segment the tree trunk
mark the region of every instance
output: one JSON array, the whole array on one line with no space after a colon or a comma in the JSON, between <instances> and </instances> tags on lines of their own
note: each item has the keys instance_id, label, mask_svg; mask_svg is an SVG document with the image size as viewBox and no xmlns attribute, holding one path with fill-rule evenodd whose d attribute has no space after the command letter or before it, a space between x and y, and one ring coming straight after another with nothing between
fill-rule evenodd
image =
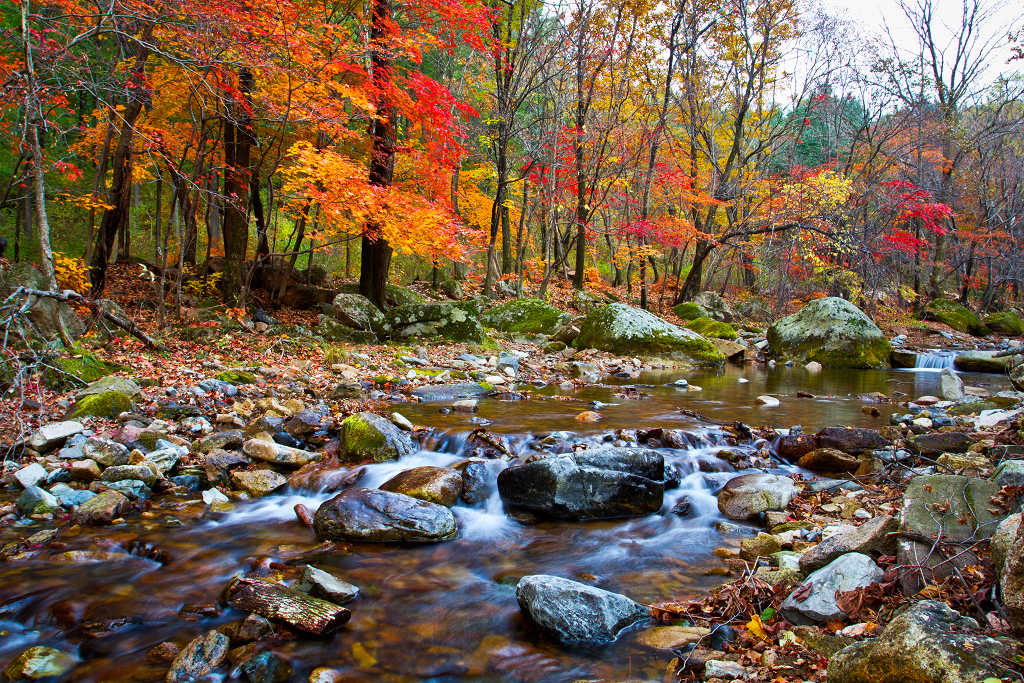
<instances>
[{"instance_id":1,"label":"tree trunk","mask_svg":"<svg viewBox=\"0 0 1024 683\"><path fill-rule=\"evenodd\" d=\"M351 611L328 601L319 599L297 590L272 582L255 578L239 577L232 580L224 590L223 598L226 603L244 612L252 612L276 621L281 621L299 630L316 635L324 635L335 631L350 619Z\"/></svg>"},{"instance_id":2,"label":"tree trunk","mask_svg":"<svg viewBox=\"0 0 1024 683\"><path fill-rule=\"evenodd\" d=\"M251 118L249 114L249 97L255 81L249 68L244 67L239 70L239 91L242 101L228 103L223 121L225 166L224 195L224 210L222 226L225 256L224 276L221 282L223 299L227 303L244 302L244 290L247 284L245 276L245 261L249 240L248 217L248 193L251 182L251 151L253 139Z\"/></svg>"},{"instance_id":3,"label":"tree trunk","mask_svg":"<svg viewBox=\"0 0 1024 683\"><path fill-rule=\"evenodd\" d=\"M391 20L390 0L374 0L372 9L371 40L373 47L371 58L371 79L375 92L379 93L376 99L376 114L369 128L373 143L369 180L371 184L386 188L392 183L395 159L395 144L394 107L389 97L392 64L387 47L382 43L386 40L387 25ZM360 293L367 297L383 311L386 307L385 294L392 251L391 247L379 232L379 227L370 221L365 228L362 238L360 273Z\"/></svg>"},{"instance_id":4,"label":"tree trunk","mask_svg":"<svg viewBox=\"0 0 1024 683\"><path fill-rule=\"evenodd\" d=\"M712 250L712 244L702 240L697 243L692 263L691 268L675 301L676 304L690 300L700 292L702 285L702 274L704 262Z\"/></svg>"}]
</instances>

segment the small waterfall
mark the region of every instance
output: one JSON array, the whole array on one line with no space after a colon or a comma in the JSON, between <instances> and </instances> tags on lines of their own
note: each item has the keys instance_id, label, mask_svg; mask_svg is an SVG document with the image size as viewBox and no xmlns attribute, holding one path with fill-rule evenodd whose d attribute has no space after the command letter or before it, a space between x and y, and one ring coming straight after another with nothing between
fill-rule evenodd
<instances>
[{"instance_id":1,"label":"small waterfall","mask_svg":"<svg viewBox=\"0 0 1024 683\"><path fill-rule=\"evenodd\" d=\"M940 371L946 368L953 368L955 359L958 354L956 351L936 350L916 354L915 369L919 370L936 371Z\"/></svg>"}]
</instances>

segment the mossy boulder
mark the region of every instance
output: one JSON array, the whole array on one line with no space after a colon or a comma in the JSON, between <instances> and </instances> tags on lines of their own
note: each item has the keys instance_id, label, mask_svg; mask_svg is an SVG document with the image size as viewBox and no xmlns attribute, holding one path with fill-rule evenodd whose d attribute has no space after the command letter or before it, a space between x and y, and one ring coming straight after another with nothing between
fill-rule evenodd
<instances>
[{"instance_id":1,"label":"mossy boulder","mask_svg":"<svg viewBox=\"0 0 1024 683\"><path fill-rule=\"evenodd\" d=\"M50 361L43 371L42 378L45 385L56 390L65 390L86 385L119 371L128 370L124 366L104 361L91 353L85 352L75 356L61 356Z\"/></svg>"},{"instance_id":2,"label":"mossy boulder","mask_svg":"<svg viewBox=\"0 0 1024 683\"><path fill-rule=\"evenodd\" d=\"M378 332L382 327L385 321L383 313L367 298L360 294L342 292L336 295L331 304L331 313L335 320L353 329L374 332Z\"/></svg>"},{"instance_id":3,"label":"mossy boulder","mask_svg":"<svg viewBox=\"0 0 1024 683\"><path fill-rule=\"evenodd\" d=\"M730 305L722 296L715 292L711 291L702 291L692 301L703 311L702 315L721 322L730 322L734 319L735 315Z\"/></svg>"},{"instance_id":4,"label":"mossy boulder","mask_svg":"<svg viewBox=\"0 0 1024 683\"><path fill-rule=\"evenodd\" d=\"M1016 314L1012 312L997 312L989 315L984 318L984 325L992 331L1003 336L1024 336L1024 321Z\"/></svg>"},{"instance_id":5,"label":"mossy boulder","mask_svg":"<svg viewBox=\"0 0 1024 683\"><path fill-rule=\"evenodd\" d=\"M349 461L371 460L377 462L395 460L415 452L416 448L408 434L400 429L387 419L373 413L361 412L345 418L341 423L339 452L342 458Z\"/></svg>"},{"instance_id":6,"label":"mossy boulder","mask_svg":"<svg viewBox=\"0 0 1024 683\"><path fill-rule=\"evenodd\" d=\"M988 328L984 325L978 316L958 302L948 299L939 298L928 303L925 309L925 319L943 323L956 330L978 336L986 336L989 332Z\"/></svg>"},{"instance_id":7,"label":"mossy boulder","mask_svg":"<svg viewBox=\"0 0 1024 683\"><path fill-rule=\"evenodd\" d=\"M129 395L116 391L106 391L101 393L86 395L77 400L67 418L74 419L90 416L113 418L123 412L130 411L132 407L132 400Z\"/></svg>"},{"instance_id":8,"label":"mossy boulder","mask_svg":"<svg viewBox=\"0 0 1024 683\"><path fill-rule=\"evenodd\" d=\"M623 355L639 355L665 357L700 364L719 364L725 359L712 343L695 332L672 324L647 311L619 303L611 303L594 310L586 316L580 326L580 335L573 341L576 348L593 348Z\"/></svg>"},{"instance_id":9,"label":"mossy boulder","mask_svg":"<svg viewBox=\"0 0 1024 683\"><path fill-rule=\"evenodd\" d=\"M708 317L702 316L689 321L686 326L690 329L705 337L732 340L737 338L738 334L734 327L728 323L714 320Z\"/></svg>"},{"instance_id":10,"label":"mossy boulder","mask_svg":"<svg viewBox=\"0 0 1024 683\"><path fill-rule=\"evenodd\" d=\"M673 307L673 310L680 319L687 321L703 317L705 312L695 303L691 302L683 302Z\"/></svg>"},{"instance_id":11,"label":"mossy boulder","mask_svg":"<svg viewBox=\"0 0 1024 683\"><path fill-rule=\"evenodd\" d=\"M891 344L882 332L868 316L850 302L838 297L826 297L811 301L795 314L782 318L768 328L767 337L772 353L778 357L804 363L814 360L827 367L854 368L882 368L890 365Z\"/></svg>"},{"instance_id":12,"label":"mossy boulder","mask_svg":"<svg viewBox=\"0 0 1024 683\"><path fill-rule=\"evenodd\" d=\"M436 302L398 306L387 312L383 330L392 338L398 340L404 339L441 337L460 342L472 342L481 343L485 341L486 335L479 319L480 315L479 308L476 302L465 301L461 302Z\"/></svg>"},{"instance_id":13,"label":"mossy boulder","mask_svg":"<svg viewBox=\"0 0 1024 683\"><path fill-rule=\"evenodd\" d=\"M385 301L388 306L400 306L425 303L426 299L416 292L408 288L389 284L385 290ZM359 286L357 282L351 282L342 284L338 291L344 293L360 294L359 290Z\"/></svg>"},{"instance_id":14,"label":"mossy boulder","mask_svg":"<svg viewBox=\"0 0 1024 683\"><path fill-rule=\"evenodd\" d=\"M995 356L996 351L969 351L959 354L954 360L954 367L958 370L966 372L973 372L1003 374L1009 369L1012 357L1008 356L1000 357Z\"/></svg>"},{"instance_id":15,"label":"mossy boulder","mask_svg":"<svg viewBox=\"0 0 1024 683\"><path fill-rule=\"evenodd\" d=\"M313 333L329 342L345 342L355 344L375 344L379 341L373 331L353 328L329 316L319 315L317 326L313 329Z\"/></svg>"},{"instance_id":16,"label":"mossy boulder","mask_svg":"<svg viewBox=\"0 0 1024 683\"><path fill-rule=\"evenodd\" d=\"M254 384L258 382L257 377L252 373L247 371L236 369L229 369L216 374L215 379L235 385L241 385Z\"/></svg>"},{"instance_id":17,"label":"mossy boulder","mask_svg":"<svg viewBox=\"0 0 1024 683\"><path fill-rule=\"evenodd\" d=\"M481 319L484 324L504 332L552 334L559 326L571 320L570 315L536 298L521 298L511 300L493 307L483 313Z\"/></svg>"}]
</instances>

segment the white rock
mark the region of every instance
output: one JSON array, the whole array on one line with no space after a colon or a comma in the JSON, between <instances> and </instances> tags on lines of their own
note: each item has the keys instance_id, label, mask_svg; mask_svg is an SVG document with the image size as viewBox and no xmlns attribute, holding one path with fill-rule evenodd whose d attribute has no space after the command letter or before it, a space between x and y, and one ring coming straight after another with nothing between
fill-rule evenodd
<instances>
[{"instance_id":1,"label":"white rock","mask_svg":"<svg viewBox=\"0 0 1024 683\"><path fill-rule=\"evenodd\" d=\"M405 431L412 431L413 427L412 423L403 415L397 412L393 412L390 417L391 420L396 426Z\"/></svg>"},{"instance_id":2,"label":"white rock","mask_svg":"<svg viewBox=\"0 0 1024 683\"><path fill-rule=\"evenodd\" d=\"M32 434L27 444L36 451L44 452L61 445L69 438L84 431L84 426L79 421L61 421L47 424L41 427Z\"/></svg>"},{"instance_id":3,"label":"white rock","mask_svg":"<svg viewBox=\"0 0 1024 683\"><path fill-rule=\"evenodd\" d=\"M781 605L781 610L786 618L796 624L820 623L842 618L844 614L837 604L836 594L864 587L882 580L884 572L869 556L855 552L842 555L823 567L811 573L800 586L789 595Z\"/></svg>"},{"instance_id":4,"label":"white rock","mask_svg":"<svg viewBox=\"0 0 1024 683\"><path fill-rule=\"evenodd\" d=\"M780 405L780 401L776 398L772 396L768 395L761 395L756 398L756 400L758 403L766 407L777 407Z\"/></svg>"},{"instance_id":5,"label":"white rock","mask_svg":"<svg viewBox=\"0 0 1024 683\"><path fill-rule=\"evenodd\" d=\"M805 365L805 369L810 373L815 374L821 372L822 366L819 362L815 361L810 361Z\"/></svg>"},{"instance_id":6,"label":"white rock","mask_svg":"<svg viewBox=\"0 0 1024 683\"><path fill-rule=\"evenodd\" d=\"M215 487L202 492L202 498L205 504L211 506L216 503L226 503L230 502L227 496L217 489Z\"/></svg>"},{"instance_id":7,"label":"white rock","mask_svg":"<svg viewBox=\"0 0 1024 683\"><path fill-rule=\"evenodd\" d=\"M34 462L16 471L14 477L23 488L28 488L37 484L46 478L47 474L46 470L39 464Z\"/></svg>"},{"instance_id":8,"label":"white rock","mask_svg":"<svg viewBox=\"0 0 1024 683\"><path fill-rule=\"evenodd\" d=\"M742 377L741 377L737 379L737 382L742 384L743 383L749 383L750 381L749 379Z\"/></svg>"},{"instance_id":9,"label":"white rock","mask_svg":"<svg viewBox=\"0 0 1024 683\"><path fill-rule=\"evenodd\" d=\"M730 680L744 677L746 673L746 669L741 665L733 661L712 659L705 662L705 679L716 678Z\"/></svg>"},{"instance_id":10,"label":"white rock","mask_svg":"<svg viewBox=\"0 0 1024 683\"><path fill-rule=\"evenodd\" d=\"M965 398L964 385L962 380L956 372L949 368L944 368L940 374L939 381L939 394L944 399L952 401L960 401Z\"/></svg>"}]
</instances>

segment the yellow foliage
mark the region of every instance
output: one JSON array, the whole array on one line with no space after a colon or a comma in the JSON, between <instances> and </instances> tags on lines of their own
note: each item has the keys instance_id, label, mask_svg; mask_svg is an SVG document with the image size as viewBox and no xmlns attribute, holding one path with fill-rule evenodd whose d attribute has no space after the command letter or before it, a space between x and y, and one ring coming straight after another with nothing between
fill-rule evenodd
<instances>
[{"instance_id":1,"label":"yellow foliage","mask_svg":"<svg viewBox=\"0 0 1024 683\"><path fill-rule=\"evenodd\" d=\"M89 268L83 259L69 256L59 252L54 252L54 268L58 285L63 290L70 289L82 294L87 294L91 286L88 276Z\"/></svg>"}]
</instances>

